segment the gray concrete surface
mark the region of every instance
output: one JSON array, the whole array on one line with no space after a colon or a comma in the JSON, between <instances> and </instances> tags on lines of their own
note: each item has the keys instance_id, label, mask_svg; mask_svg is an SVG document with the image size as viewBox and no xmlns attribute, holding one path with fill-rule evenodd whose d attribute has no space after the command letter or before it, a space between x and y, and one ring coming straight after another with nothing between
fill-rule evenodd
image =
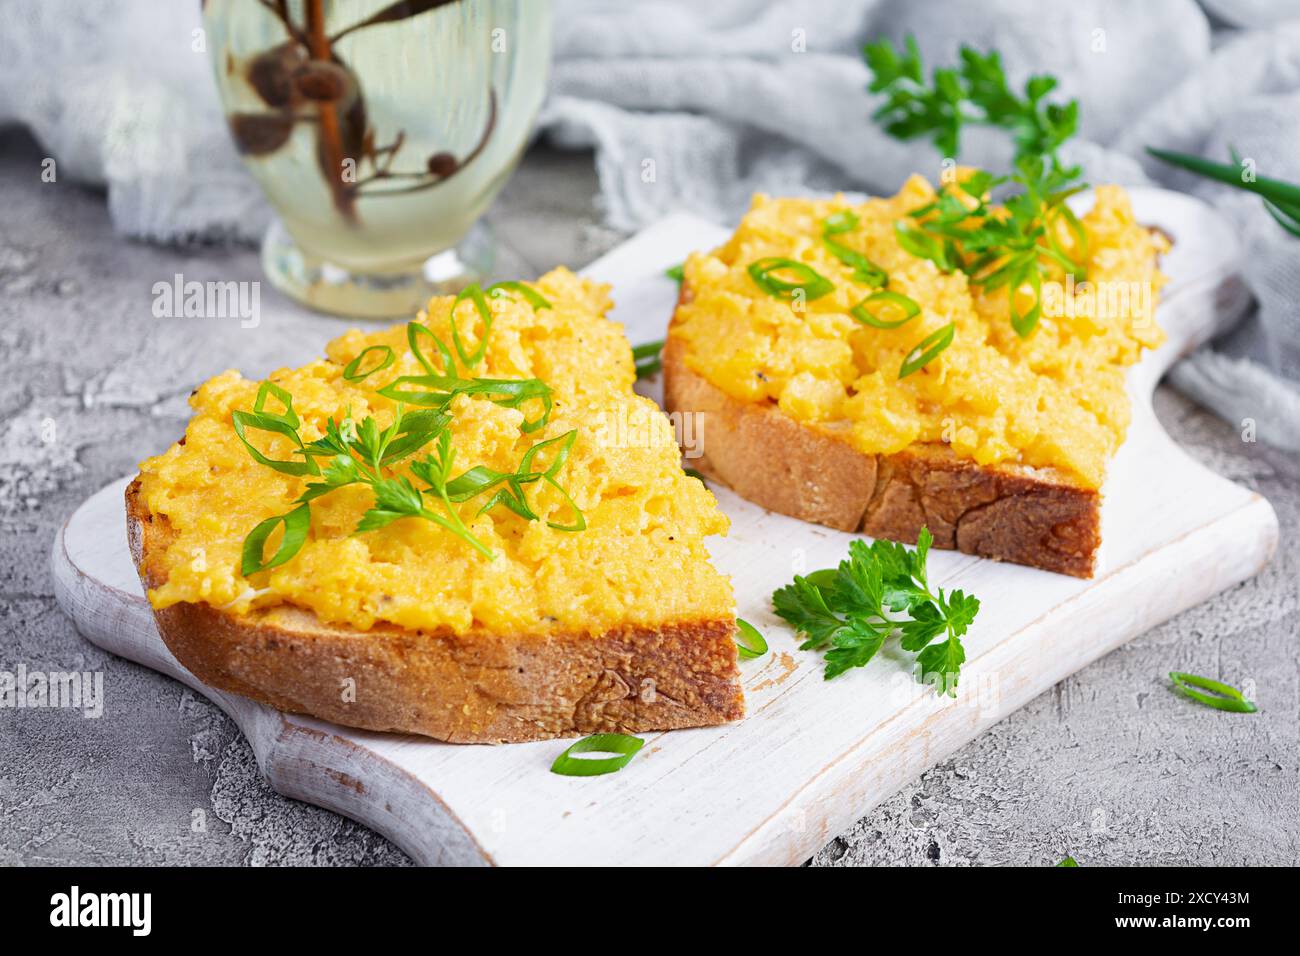
<instances>
[{"instance_id":1,"label":"gray concrete surface","mask_svg":"<svg viewBox=\"0 0 1300 956\"><path fill-rule=\"evenodd\" d=\"M281 798L263 782L243 737L215 707L165 677L106 655L79 637L54 604L46 557L55 529L84 497L176 438L186 418L185 398L195 383L228 366L254 374L310 357L340 324L295 310L263 284L263 324L242 330L234 320L153 318L151 285L181 272L188 279L258 279L257 255L243 248L162 249L113 236L102 196L69 182L41 183L39 148L19 133L0 130L0 670L103 670L107 703L98 721L65 710L0 712L0 864L403 864L406 856L381 837L332 813ZM1283 547L1264 574L1146 634L1043 695L879 807L815 855L812 864L1053 864L1068 852L1085 864L1294 864L1300 856L1300 672L1296 644L1300 553L1300 461L1256 444L1164 389L1157 408L1167 427L1197 459L1268 496L1283 523ZM622 238L599 226L590 157L534 150L489 216L498 233L509 238L497 265L501 275L530 277L559 262L579 268ZM1170 692L1164 675L1173 668L1254 684L1258 715L1226 714L1192 704Z\"/></svg>"}]
</instances>

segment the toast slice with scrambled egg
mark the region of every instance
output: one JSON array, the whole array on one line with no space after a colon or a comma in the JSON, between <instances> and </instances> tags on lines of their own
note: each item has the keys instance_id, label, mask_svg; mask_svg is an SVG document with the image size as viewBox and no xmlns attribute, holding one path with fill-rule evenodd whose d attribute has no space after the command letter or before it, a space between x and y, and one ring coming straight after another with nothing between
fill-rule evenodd
<instances>
[{"instance_id":1,"label":"toast slice with scrambled egg","mask_svg":"<svg viewBox=\"0 0 1300 956\"><path fill-rule=\"evenodd\" d=\"M927 526L937 546L1081 577L1091 577L1100 540L1101 489L1109 461L1122 441L1130 416L1124 369L1164 339L1153 318L1163 239L1138 224L1122 189L1100 187L1093 209L1080 219L1090 289L1126 292L1121 307L1082 286L1044 287L1036 330L1024 337L1011 326L1007 289L976 289L961 270L945 271L902 247L896 225L937 196L926 180L914 176L896 196L853 206L841 197L825 200L757 198L732 238L717 250L689 257L663 355L666 409L702 415L699 470L765 508L846 531L912 543ZM903 308L866 314L861 310L882 280ZM949 341L917 368L919 344L945 341ZM801 276L814 293L800 300L791 290ZM801 264L768 282L764 269Z\"/></svg>"},{"instance_id":2,"label":"toast slice with scrambled egg","mask_svg":"<svg viewBox=\"0 0 1300 956\"><path fill-rule=\"evenodd\" d=\"M129 541L163 639L180 662L205 683L291 711L367 729L411 732L454 742L513 742L598 732L635 732L717 724L742 717L731 582L710 565L704 539L728 526L705 485L683 473L672 429L654 404L633 394L634 359L619 327L606 319L608 289L560 269L527 286L511 283L432 302L418 323L368 335L354 329L329 344L325 358L256 382L226 371L195 391L186 436L164 453L145 461L127 492Z\"/></svg>"}]
</instances>

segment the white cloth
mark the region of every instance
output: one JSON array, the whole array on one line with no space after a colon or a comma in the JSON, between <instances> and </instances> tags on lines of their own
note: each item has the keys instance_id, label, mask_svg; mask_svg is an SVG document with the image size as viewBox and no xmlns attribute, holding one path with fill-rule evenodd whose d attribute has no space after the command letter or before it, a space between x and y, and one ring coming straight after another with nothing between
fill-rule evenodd
<instances>
[{"instance_id":1,"label":"white cloth","mask_svg":"<svg viewBox=\"0 0 1300 956\"><path fill-rule=\"evenodd\" d=\"M678 207L726 222L737 218L754 190L791 194L843 189L890 193L913 170L937 176L940 157L928 143L891 140L870 118L878 100L864 91L869 78L860 50L867 38L916 36L927 66L953 62L959 44L1000 51L1013 85L1040 71L1061 79L1060 94L1081 99L1081 133L1066 155L1084 162L1090 182L1161 183L1194 192L1217 204L1240 229L1249 250L1246 278L1262 307L1226 339L1184 361L1172 372L1172 382L1235 423L1253 417L1260 440L1300 450L1300 243L1270 219L1257 198L1171 170L1143 153L1152 144L1226 160L1228 143L1256 161L1259 174L1300 182L1300 2L1293 0L987 0L558 0L553 88L539 126L557 145L594 148L604 207L610 226L633 230ZM123 234L159 241L260 237L270 216L267 206L237 159L218 108L196 4L156 0L6 0L0 40L0 121L25 124L56 160L59 176L107 185L113 222ZM974 129L963 140L962 162L1000 167L1010 155L1004 136Z\"/></svg>"}]
</instances>

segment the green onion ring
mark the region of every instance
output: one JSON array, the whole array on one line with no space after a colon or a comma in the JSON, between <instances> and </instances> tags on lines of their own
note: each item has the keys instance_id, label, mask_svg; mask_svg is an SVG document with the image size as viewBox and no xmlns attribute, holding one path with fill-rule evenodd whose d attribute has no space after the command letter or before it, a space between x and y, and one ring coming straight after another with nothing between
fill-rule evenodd
<instances>
[{"instance_id":1,"label":"green onion ring","mask_svg":"<svg viewBox=\"0 0 1300 956\"><path fill-rule=\"evenodd\" d=\"M378 371L382 370L390 366L396 358L392 348L386 345L372 345L362 351L346 366L343 372L343 378L348 381L359 381ZM377 365L363 372L359 372L359 368L365 356L374 351L383 351L384 356Z\"/></svg>"},{"instance_id":2,"label":"green onion ring","mask_svg":"<svg viewBox=\"0 0 1300 956\"><path fill-rule=\"evenodd\" d=\"M241 574L246 577L286 563L300 550L310 529L310 514L309 505L305 503L286 514L269 518L255 526L243 542L241 557ZM281 522L284 526L284 534L279 547L271 559L265 560L263 551L266 541Z\"/></svg>"},{"instance_id":3,"label":"green onion ring","mask_svg":"<svg viewBox=\"0 0 1300 956\"><path fill-rule=\"evenodd\" d=\"M748 265L748 272L755 284L766 293L783 301L791 301L797 292L803 292L805 303L820 298L834 291L834 284L805 263L784 257L764 257ZM779 271L787 271L800 277L799 281L792 282L778 278L772 274Z\"/></svg>"},{"instance_id":4,"label":"green onion ring","mask_svg":"<svg viewBox=\"0 0 1300 956\"><path fill-rule=\"evenodd\" d=\"M905 358L900 368L898 378L901 379L921 369L952 344L955 332L955 323L950 323L927 336L912 349Z\"/></svg>"},{"instance_id":5,"label":"green onion ring","mask_svg":"<svg viewBox=\"0 0 1300 956\"><path fill-rule=\"evenodd\" d=\"M471 368L478 364L485 356L492 325L493 317L484 292L478 284L471 284L461 291L454 300L448 316L454 347L465 368ZM463 301L470 301L479 315L484 325L483 333L476 349L469 356L465 353L456 322L456 310Z\"/></svg>"},{"instance_id":6,"label":"green onion ring","mask_svg":"<svg viewBox=\"0 0 1300 956\"><path fill-rule=\"evenodd\" d=\"M886 330L899 328L920 314L921 308L916 301L900 293L888 290L880 290L866 297L850 309L851 316L860 323L874 328ZM889 304L899 307L903 312L903 318L893 321L885 320L868 310L867 306L874 303Z\"/></svg>"},{"instance_id":7,"label":"green onion ring","mask_svg":"<svg viewBox=\"0 0 1300 956\"><path fill-rule=\"evenodd\" d=\"M748 659L756 658L766 654L769 648L766 639L753 625L742 619L737 618L736 623L738 630L738 636L735 642L740 657Z\"/></svg>"},{"instance_id":8,"label":"green onion ring","mask_svg":"<svg viewBox=\"0 0 1300 956\"><path fill-rule=\"evenodd\" d=\"M494 298L503 298L510 299L510 293L518 294L536 311L553 308L550 302L539 293L530 287L518 281L509 280L496 283L487 289L487 296Z\"/></svg>"},{"instance_id":9,"label":"green onion ring","mask_svg":"<svg viewBox=\"0 0 1300 956\"><path fill-rule=\"evenodd\" d=\"M1182 672L1170 672L1169 677L1174 684L1175 689L1194 700L1216 709L1242 713L1253 713L1258 710L1254 702L1247 700L1239 690L1221 682L1209 678ZM1212 692L1212 694L1203 694L1193 688L1198 687Z\"/></svg>"},{"instance_id":10,"label":"green onion ring","mask_svg":"<svg viewBox=\"0 0 1300 956\"><path fill-rule=\"evenodd\" d=\"M594 776L616 772L626 766L644 744L643 738L617 733L605 733L592 735L577 741L557 757L551 767L551 773L567 776ZM576 757L572 755L583 753L608 753L618 755L601 759Z\"/></svg>"},{"instance_id":11,"label":"green onion ring","mask_svg":"<svg viewBox=\"0 0 1300 956\"><path fill-rule=\"evenodd\" d=\"M280 422L295 430L301 422L293 408L291 394L268 380L261 383L255 399L253 414ZM269 412L265 410L265 403L268 396L274 396L284 405L284 411L280 413Z\"/></svg>"}]
</instances>

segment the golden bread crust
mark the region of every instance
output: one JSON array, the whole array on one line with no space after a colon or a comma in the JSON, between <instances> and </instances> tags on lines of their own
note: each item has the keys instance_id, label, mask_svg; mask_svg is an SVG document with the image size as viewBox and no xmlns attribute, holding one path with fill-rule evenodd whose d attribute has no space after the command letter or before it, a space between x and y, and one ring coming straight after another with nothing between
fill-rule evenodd
<instances>
[{"instance_id":1,"label":"golden bread crust","mask_svg":"<svg viewBox=\"0 0 1300 956\"><path fill-rule=\"evenodd\" d=\"M892 455L867 455L824 431L797 422L772 403L745 402L728 395L692 370L685 361L685 347L670 328L663 355L665 410L704 416L696 426L703 455L690 464L764 508L849 532L859 531L872 537L915 543L921 527L929 527L935 546L1086 578L1093 574L1100 537L1100 494L1059 470L1010 465L985 466L956 456L945 444L918 444ZM683 282L680 303L689 300L690 291Z\"/></svg>"},{"instance_id":2,"label":"golden bread crust","mask_svg":"<svg viewBox=\"0 0 1300 956\"><path fill-rule=\"evenodd\" d=\"M311 612L285 605L238 615L201 603L180 603L154 612L158 629L169 650L202 682L282 709L370 730L409 732L461 744L518 742L603 732L633 733L721 724L744 716L732 619L704 620L659 628L623 627L596 635L567 633L514 635L433 633L380 624L366 632L324 624ZM140 499L138 478L126 491L128 540L145 589L162 584L161 558L173 533L165 517L151 514Z\"/></svg>"}]
</instances>

